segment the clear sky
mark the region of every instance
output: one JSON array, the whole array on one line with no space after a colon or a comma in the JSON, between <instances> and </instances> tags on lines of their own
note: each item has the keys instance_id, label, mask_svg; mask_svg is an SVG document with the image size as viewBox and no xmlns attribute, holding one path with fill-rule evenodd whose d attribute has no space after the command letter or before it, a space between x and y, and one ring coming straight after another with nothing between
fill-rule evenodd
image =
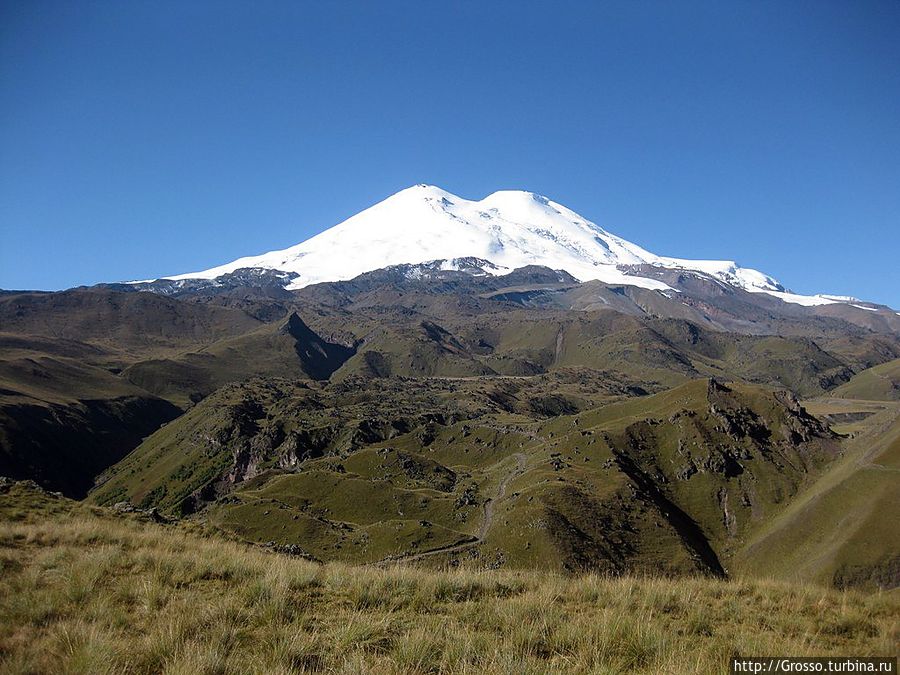
<instances>
[{"instance_id":1,"label":"clear sky","mask_svg":"<svg viewBox=\"0 0 900 675\"><path fill-rule=\"evenodd\" d=\"M433 183L466 198L480 198L501 188L540 192L653 252L670 256L731 259L772 274L797 292L850 294L900 307L900 3L895 0L647 2L270 2L0 1L0 288L55 289L91 283L180 273L295 244L412 183Z\"/></svg>"}]
</instances>

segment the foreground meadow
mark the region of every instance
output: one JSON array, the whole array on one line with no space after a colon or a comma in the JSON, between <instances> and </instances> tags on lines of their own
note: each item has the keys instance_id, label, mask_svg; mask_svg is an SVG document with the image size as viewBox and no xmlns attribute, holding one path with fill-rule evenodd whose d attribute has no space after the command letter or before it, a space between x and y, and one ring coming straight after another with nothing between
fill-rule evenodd
<instances>
[{"instance_id":1,"label":"foreground meadow","mask_svg":"<svg viewBox=\"0 0 900 675\"><path fill-rule=\"evenodd\" d=\"M575 577L508 571L428 571L412 568L382 568L313 563L135 517L75 504L16 484L0 495L0 671L10 673L466 673L725 673L730 655L895 655L900 634L900 598L894 593L864 594L754 580L670 579Z\"/></svg>"}]
</instances>

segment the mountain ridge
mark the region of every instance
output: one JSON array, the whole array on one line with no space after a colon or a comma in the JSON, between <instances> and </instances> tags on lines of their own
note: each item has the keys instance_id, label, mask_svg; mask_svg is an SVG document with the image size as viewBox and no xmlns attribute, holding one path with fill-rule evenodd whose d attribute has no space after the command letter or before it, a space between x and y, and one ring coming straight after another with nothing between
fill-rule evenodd
<instances>
[{"instance_id":1,"label":"mountain ridge","mask_svg":"<svg viewBox=\"0 0 900 675\"><path fill-rule=\"evenodd\" d=\"M693 260L657 255L612 233L561 204L533 192L510 190L497 191L478 201L465 199L435 186L420 184L407 188L294 246L253 256L248 256L205 270L134 283L139 284L219 279L245 270L271 271L282 280L286 290L297 290L316 283L348 280L375 270L398 265L432 264L439 261L445 271L472 269L472 261L479 261L478 274L501 275L522 267L535 265L566 272L582 282L591 280L634 286L666 293L678 290L660 278L665 270L681 270L702 274L713 280L754 293L765 293L790 303L808 306L848 304L864 309L873 309L855 297L825 294L803 295L793 293L771 276L757 270L741 266L732 260Z\"/></svg>"}]
</instances>

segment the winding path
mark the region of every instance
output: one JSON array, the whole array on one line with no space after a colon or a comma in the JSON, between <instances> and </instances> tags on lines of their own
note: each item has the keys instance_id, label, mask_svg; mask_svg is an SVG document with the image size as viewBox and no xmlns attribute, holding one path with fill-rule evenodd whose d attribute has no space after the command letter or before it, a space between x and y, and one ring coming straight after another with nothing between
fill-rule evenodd
<instances>
[{"instance_id":1,"label":"winding path","mask_svg":"<svg viewBox=\"0 0 900 675\"><path fill-rule=\"evenodd\" d=\"M455 553L467 550L483 542L493 524L495 503L505 497L507 488L511 482L525 471L526 454L522 453L515 453L516 467L505 476L499 484L494 498L487 499L484 503L484 517L477 535L466 541L442 546L416 553L391 556L372 564L380 565L404 562L411 562L423 559L438 554Z\"/></svg>"}]
</instances>

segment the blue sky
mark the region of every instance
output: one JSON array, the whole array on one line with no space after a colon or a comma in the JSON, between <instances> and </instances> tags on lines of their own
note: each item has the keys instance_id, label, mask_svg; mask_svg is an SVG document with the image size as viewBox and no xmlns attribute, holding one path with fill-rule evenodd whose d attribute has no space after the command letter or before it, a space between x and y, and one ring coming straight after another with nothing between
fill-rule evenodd
<instances>
[{"instance_id":1,"label":"blue sky","mask_svg":"<svg viewBox=\"0 0 900 675\"><path fill-rule=\"evenodd\" d=\"M61 2L0 0L0 287L54 289L111 280L154 277L205 268L242 256L290 246L411 184L428 182L470 199L501 189L527 189L547 195L631 241L666 256L731 259L768 272L796 291L850 294L900 307L900 1L611 2Z\"/></svg>"}]
</instances>

